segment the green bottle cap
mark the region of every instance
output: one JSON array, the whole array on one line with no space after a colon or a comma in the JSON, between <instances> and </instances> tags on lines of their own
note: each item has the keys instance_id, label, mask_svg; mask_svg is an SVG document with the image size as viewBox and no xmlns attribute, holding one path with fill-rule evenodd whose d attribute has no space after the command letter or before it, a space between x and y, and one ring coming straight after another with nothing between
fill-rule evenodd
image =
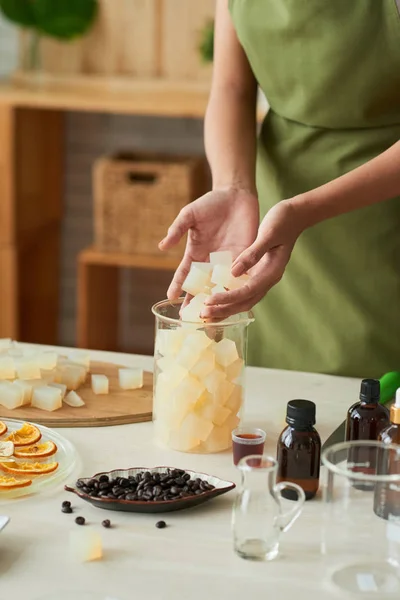
<instances>
[{"instance_id":1,"label":"green bottle cap","mask_svg":"<svg viewBox=\"0 0 400 600\"><path fill-rule=\"evenodd\" d=\"M400 386L400 371L398 372L391 372L387 373L380 378L380 404L386 404L392 400L395 397L396 391Z\"/></svg>"}]
</instances>

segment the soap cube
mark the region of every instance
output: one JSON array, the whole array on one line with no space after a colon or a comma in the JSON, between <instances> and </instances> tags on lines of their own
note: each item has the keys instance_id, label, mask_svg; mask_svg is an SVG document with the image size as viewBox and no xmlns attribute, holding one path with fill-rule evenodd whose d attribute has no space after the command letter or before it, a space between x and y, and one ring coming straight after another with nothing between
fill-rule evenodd
<instances>
[{"instance_id":1,"label":"soap cube","mask_svg":"<svg viewBox=\"0 0 400 600\"><path fill-rule=\"evenodd\" d=\"M21 390L22 394L22 404L20 405L30 405L32 400L33 388L31 384L26 380L14 380L12 384L16 386Z\"/></svg>"},{"instance_id":2,"label":"soap cube","mask_svg":"<svg viewBox=\"0 0 400 600\"><path fill-rule=\"evenodd\" d=\"M190 270L182 286L182 290L194 296L204 291L204 288L209 285L210 279L210 274L203 270L194 266L191 266Z\"/></svg>"},{"instance_id":3,"label":"soap cube","mask_svg":"<svg viewBox=\"0 0 400 600\"><path fill-rule=\"evenodd\" d=\"M226 450L231 447L232 443L231 432L226 424L225 424L220 427L215 426L207 439L202 446L203 451L207 453L217 453Z\"/></svg>"},{"instance_id":4,"label":"soap cube","mask_svg":"<svg viewBox=\"0 0 400 600\"><path fill-rule=\"evenodd\" d=\"M210 374L214 370L215 364L215 356L213 352L209 347L201 353L199 358L190 371L192 375L196 377L200 380L202 380Z\"/></svg>"},{"instance_id":5,"label":"soap cube","mask_svg":"<svg viewBox=\"0 0 400 600\"><path fill-rule=\"evenodd\" d=\"M193 261L191 266L201 270L211 275L211 273L213 269L213 264L209 262L197 262Z\"/></svg>"},{"instance_id":6,"label":"soap cube","mask_svg":"<svg viewBox=\"0 0 400 600\"><path fill-rule=\"evenodd\" d=\"M211 394L215 394L221 384L226 378L226 376L224 372L214 368L212 372L203 379L203 382L206 388Z\"/></svg>"},{"instance_id":7,"label":"soap cube","mask_svg":"<svg viewBox=\"0 0 400 600\"><path fill-rule=\"evenodd\" d=\"M241 408L243 400L243 388L238 385L234 385L234 388L228 399L225 403L225 408L229 409L231 413L235 416L238 414Z\"/></svg>"},{"instance_id":8,"label":"soap cube","mask_svg":"<svg viewBox=\"0 0 400 600\"><path fill-rule=\"evenodd\" d=\"M174 358L166 356L164 356L156 360L156 364L160 371L164 372L168 372L168 370L172 369L176 364L176 362Z\"/></svg>"},{"instance_id":9,"label":"soap cube","mask_svg":"<svg viewBox=\"0 0 400 600\"><path fill-rule=\"evenodd\" d=\"M182 367L182 366L175 362L169 369L159 376L159 380L163 374L168 386L172 389L178 386L188 375L188 370Z\"/></svg>"},{"instance_id":10,"label":"soap cube","mask_svg":"<svg viewBox=\"0 0 400 600\"><path fill-rule=\"evenodd\" d=\"M32 407L51 412L60 409L62 405L61 390L53 387L47 386L40 387L36 387L33 391L32 399L31 403Z\"/></svg>"},{"instance_id":11,"label":"soap cube","mask_svg":"<svg viewBox=\"0 0 400 600\"><path fill-rule=\"evenodd\" d=\"M78 351L74 351L69 354L68 358L71 362L81 366L85 367L86 371L88 371L90 367L90 355L88 352Z\"/></svg>"},{"instance_id":12,"label":"soap cube","mask_svg":"<svg viewBox=\"0 0 400 600\"><path fill-rule=\"evenodd\" d=\"M214 395L214 399L216 404L221 405L225 405L228 401L231 395L235 389L235 384L225 378L220 384L217 389Z\"/></svg>"},{"instance_id":13,"label":"soap cube","mask_svg":"<svg viewBox=\"0 0 400 600\"><path fill-rule=\"evenodd\" d=\"M210 434L214 426L213 423L194 413L191 413L186 416L179 429L179 434L185 436L192 437L192 439L198 439L201 441L205 441Z\"/></svg>"},{"instance_id":14,"label":"soap cube","mask_svg":"<svg viewBox=\"0 0 400 600\"><path fill-rule=\"evenodd\" d=\"M231 267L233 261L232 254L230 251L220 251L218 252L214 252L210 253L210 262L213 266L218 265L225 265Z\"/></svg>"},{"instance_id":15,"label":"soap cube","mask_svg":"<svg viewBox=\"0 0 400 600\"><path fill-rule=\"evenodd\" d=\"M23 402L23 393L22 389L10 382L0 382L0 405L10 410L12 410L21 406Z\"/></svg>"},{"instance_id":16,"label":"soap cube","mask_svg":"<svg viewBox=\"0 0 400 600\"><path fill-rule=\"evenodd\" d=\"M214 412L212 417L212 421L215 425L219 426L223 425L229 416L231 415L231 411L225 407L218 405L214 407Z\"/></svg>"},{"instance_id":17,"label":"soap cube","mask_svg":"<svg viewBox=\"0 0 400 600\"><path fill-rule=\"evenodd\" d=\"M85 403L79 395L74 391L71 391L65 396L64 401L68 406L73 407L81 407L85 405Z\"/></svg>"},{"instance_id":18,"label":"soap cube","mask_svg":"<svg viewBox=\"0 0 400 600\"><path fill-rule=\"evenodd\" d=\"M227 288L230 282L232 277L231 270L231 265L226 265L216 264L214 267L211 278L212 283L222 287Z\"/></svg>"},{"instance_id":19,"label":"soap cube","mask_svg":"<svg viewBox=\"0 0 400 600\"><path fill-rule=\"evenodd\" d=\"M156 342L156 352L164 356L174 357L179 351L185 336L183 331L180 329L171 330L169 329L160 329L157 331Z\"/></svg>"},{"instance_id":20,"label":"soap cube","mask_svg":"<svg viewBox=\"0 0 400 600\"><path fill-rule=\"evenodd\" d=\"M57 377L57 369L47 370L45 370L41 369L41 379L44 383L49 384L54 382Z\"/></svg>"},{"instance_id":21,"label":"soap cube","mask_svg":"<svg viewBox=\"0 0 400 600\"><path fill-rule=\"evenodd\" d=\"M0 349L4 350L2 349L8 350L12 345L12 340L9 338L1 338L0 341Z\"/></svg>"},{"instance_id":22,"label":"soap cube","mask_svg":"<svg viewBox=\"0 0 400 600\"><path fill-rule=\"evenodd\" d=\"M234 362L239 358L235 342L227 338L224 338L215 345L214 349L216 360L221 366L226 368Z\"/></svg>"},{"instance_id":23,"label":"soap cube","mask_svg":"<svg viewBox=\"0 0 400 600\"><path fill-rule=\"evenodd\" d=\"M39 366L36 357L24 357L22 358L16 358L15 363L17 375L19 379L27 380L32 379L41 379L41 374Z\"/></svg>"},{"instance_id":24,"label":"soap cube","mask_svg":"<svg viewBox=\"0 0 400 600\"><path fill-rule=\"evenodd\" d=\"M105 375L99 374L101 375L92 375L91 377L92 389L95 394L108 394L109 390L109 380Z\"/></svg>"},{"instance_id":25,"label":"soap cube","mask_svg":"<svg viewBox=\"0 0 400 600\"><path fill-rule=\"evenodd\" d=\"M62 399L64 399L65 396L67 391L67 387L66 385L61 383L56 383L52 382L48 384L50 387L54 387L60 390Z\"/></svg>"},{"instance_id":26,"label":"soap cube","mask_svg":"<svg viewBox=\"0 0 400 600\"><path fill-rule=\"evenodd\" d=\"M119 370L119 385L121 389L128 390L138 389L143 387L143 369L135 368L123 368Z\"/></svg>"},{"instance_id":27,"label":"soap cube","mask_svg":"<svg viewBox=\"0 0 400 600\"><path fill-rule=\"evenodd\" d=\"M221 293L226 293L226 288L221 285L215 285L211 290L211 294L213 295Z\"/></svg>"},{"instance_id":28,"label":"soap cube","mask_svg":"<svg viewBox=\"0 0 400 600\"><path fill-rule=\"evenodd\" d=\"M235 277L231 276L231 278L227 286L229 290L234 290L238 289L242 287L249 282L250 278L247 274L244 274L239 277Z\"/></svg>"},{"instance_id":29,"label":"soap cube","mask_svg":"<svg viewBox=\"0 0 400 600\"><path fill-rule=\"evenodd\" d=\"M242 375L244 368L244 361L240 358L237 359L237 360L233 362L225 368L227 379L234 382L237 379Z\"/></svg>"},{"instance_id":30,"label":"soap cube","mask_svg":"<svg viewBox=\"0 0 400 600\"><path fill-rule=\"evenodd\" d=\"M13 358L8 356L0 356L0 380L15 379L15 367Z\"/></svg>"},{"instance_id":31,"label":"soap cube","mask_svg":"<svg viewBox=\"0 0 400 600\"><path fill-rule=\"evenodd\" d=\"M203 323L203 319L200 316L201 310L202 312L203 305L198 303L194 301L194 297L181 311L180 314L181 320L192 323Z\"/></svg>"},{"instance_id":32,"label":"soap cube","mask_svg":"<svg viewBox=\"0 0 400 600\"><path fill-rule=\"evenodd\" d=\"M56 352L45 351L47 352L38 353L37 358L38 365L41 370L50 371L56 368L57 364L57 359L58 357Z\"/></svg>"},{"instance_id":33,"label":"soap cube","mask_svg":"<svg viewBox=\"0 0 400 600\"><path fill-rule=\"evenodd\" d=\"M74 365L71 363L63 366L57 367L57 371L56 382L65 384L69 390L77 390L80 386L86 379L86 371L85 367L78 365Z\"/></svg>"},{"instance_id":34,"label":"soap cube","mask_svg":"<svg viewBox=\"0 0 400 600\"><path fill-rule=\"evenodd\" d=\"M70 532L70 551L74 559L78 560L80 562L87 562L101 559L103 555L102 544L102 538L98 532L85 528L78 528Z\"/></svg>"},{"instance_id":35,"label":"soap cube","mask_svg":"<svg viewBox=\"0 0 400 600\"><path fill-rule=\"evenodd\" d=\"M200 331L198 330L188 334L184 342L184 346L195 350L201 353L205 350L212 344L212 340L208 336L205 331Z\"/></svg>"},{"instance_id":36,"label":"soap cube","mask_svg":"<svg viewBox=\"0 0 400 600\"><path fill-rule=\"evenodd\" d=\"M193 432L181 431L171 431L168 437L168 445L172 448L178 451L184 452L188 452L193 451L199 446L200 442L199 438L197 436L193 436Z\"/></svg>"},{"instance_id":37,"label":"soap cube","mask_svg":"<svg viewBox=\"0 0 400 600\"><path fill-rule=\"evenodd\" d=\"M199 358L201 354L201 352L197 350L193 347L189 346L184 343L181 349L176 358L178 364L185 369L189 370L195 365Z\"/></svg>"}]
</instances>

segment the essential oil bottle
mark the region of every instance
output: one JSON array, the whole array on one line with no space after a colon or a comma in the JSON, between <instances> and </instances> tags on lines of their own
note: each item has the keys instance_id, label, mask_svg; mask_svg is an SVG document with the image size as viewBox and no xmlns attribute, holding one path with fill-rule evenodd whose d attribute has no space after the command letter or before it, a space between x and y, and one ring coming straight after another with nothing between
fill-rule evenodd
<instances>
[{"instance_id":1,"label":"essential oil bottle","mask_svg":"<svg viewBox=\"0 0 400 600\"><path fill-rule=\"evenodd\" d=\"M278 472L277 481L287 481L298 484L304 491L307 500L313 498L318 491L319 483L321 444L320 436L314 427L316 420L316 406L312 401L299 399L290 401L287 406L286 422L288 426L283 430L278 440L277 449ZM283 490L282 494L285 498L296 500L296 493L290 490Z\"/></svg>"},{"instance_id":2,"label":"essential oil bottle","mask_svg":"<svg viewBox=\"0 0 400 600\"><path fill-rule=\"evenodd\" d=\"M379 380L373 379L364 379L361 383L359 401L352 405L349 409L347 414L346 431L346 441L350 441L367 440L376 441L383 429L387 427L389 423L389 410L383 405L379 403L380 399L380 384Z\"/></svg>"}]
</instances>

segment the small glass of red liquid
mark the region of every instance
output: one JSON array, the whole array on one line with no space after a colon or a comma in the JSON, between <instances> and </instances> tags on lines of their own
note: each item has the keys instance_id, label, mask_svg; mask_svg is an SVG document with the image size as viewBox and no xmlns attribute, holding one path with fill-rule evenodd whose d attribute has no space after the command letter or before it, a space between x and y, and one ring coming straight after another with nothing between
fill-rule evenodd
<instances>
[{"instance_id":1,"label":"small glass of red liquid","mask_svg":"<svg viewBox=\"0 0 400 600\"><path fill-rule=\"evenodd\" d=\"M232 431L233 451L233 462L237 466L241 459L250 455L262 455L264 451L264 447L266 436L266 432L261 429L241 427Z\"/></svg>"}]
</instances>

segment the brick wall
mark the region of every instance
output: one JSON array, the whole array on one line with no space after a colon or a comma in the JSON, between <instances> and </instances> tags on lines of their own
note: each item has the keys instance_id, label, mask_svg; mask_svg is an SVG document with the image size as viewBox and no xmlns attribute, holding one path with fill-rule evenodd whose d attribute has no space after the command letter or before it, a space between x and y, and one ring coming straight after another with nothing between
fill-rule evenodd
<instances>
[{"instance_id":1,"label":"brick wall","mask_svg":"<svg viewBox=\"0 0 400 600\"><path fill-rule=\"evenodd\" d=\"M197 120L132 117L97 114L69 113L67 117L67 139L65 161L65 187L61 266L61 299L59 333L59 344L75 345L76 304L76 256L80 250L92 243L92 227L91 169L93 162L98 156L120 150L137 149L184 154L199 153L203 151L202 132L202 122ZM129 350L133 341L141 347L144 352L152 353L153 337L153 319L149 309L153 303L164 297L170 276L166 273L121 271L120 348ZM15 30L0 19L0 77L6 76L17 65L17 50Z\"/></svg>"}]
</instances>

